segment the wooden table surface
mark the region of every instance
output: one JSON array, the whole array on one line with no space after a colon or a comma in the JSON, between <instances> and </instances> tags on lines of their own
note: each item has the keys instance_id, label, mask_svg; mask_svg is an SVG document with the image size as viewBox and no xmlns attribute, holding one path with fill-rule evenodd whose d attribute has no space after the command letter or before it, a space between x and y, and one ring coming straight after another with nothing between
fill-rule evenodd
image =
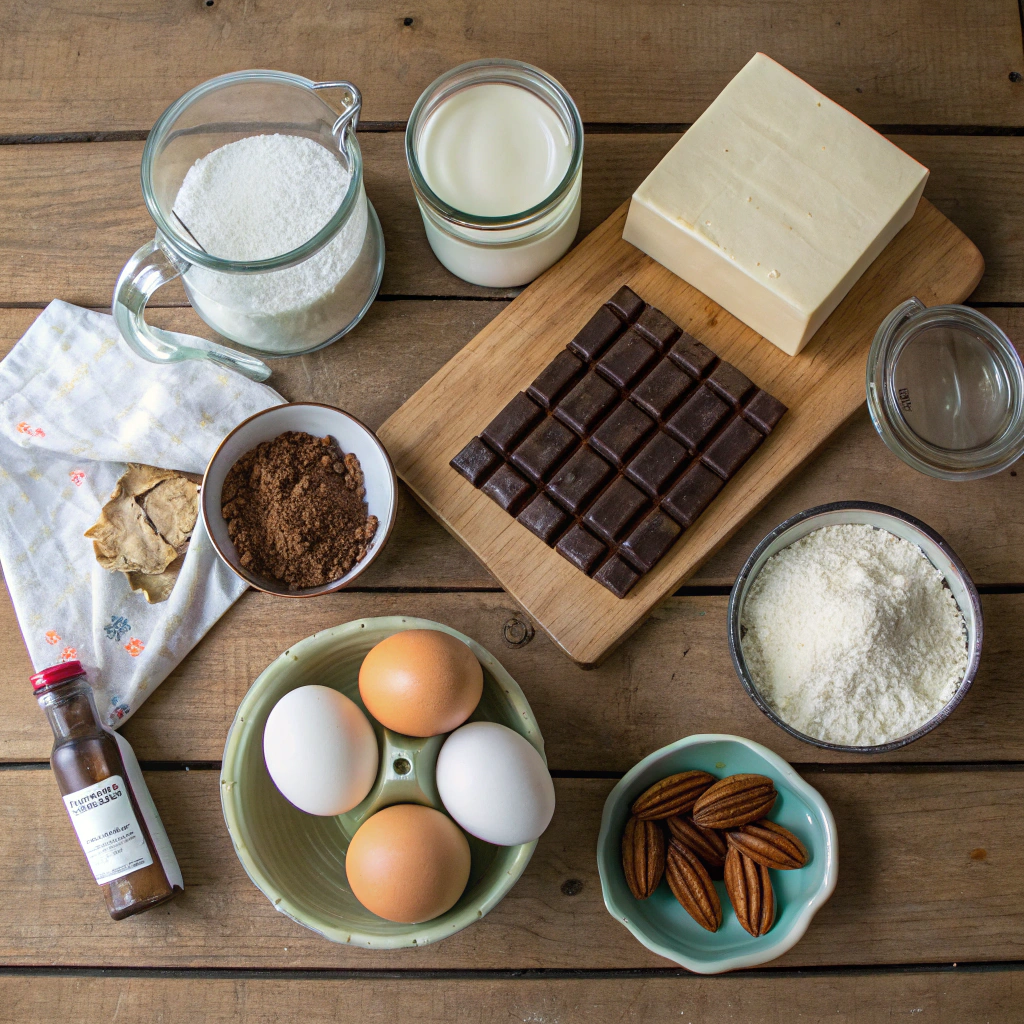
<instances>
[{"instance_id":1,"label":"wooden table surface","mask_svg":"<svg viewBox=\"0 0 1024 1024\"><path fill-rule=\"evenodd\" d=\"M883 447L863 410L600 669L581 672L539 633L519 644L521 613L474 559L404 494L390 546L354 590L313 601L285 602L248 592L126 725L183 868L187 891L172 904L123 923L110 922L67 821L47 764L52 737L26 685L30 666L9 601L0 608L0 1021L490 1022L675 1021L1021 1021L1024 991L1024 707L1020 668L1024 639L1024 517L1017 471L969 484L940 483L909 470ZM1015 0L439 0L273 4L257 0L2 0L0 23L0 354L5 353L53 297L105 310L122 263L152 234L137 177L145 133L165 106L190 87L221 72L267 66L322 79L350 78L363 89L366 186L383 222L388 258L380 299L349 338L314 355L275 362L272 382L286 397L337 403L376 427L502 308L512 293L468 286L447 273L429 253L405 169L402 131L413 101L434 77L463 60L499 55L521 58L554 73L574 96L587 126L582 234L615 209L754 51L762 49L882 131L933 171L925 194L981 247L988 269L972 300L1016 337L1024 337L1024 73L1022 10ZM249 683L285 647L316 630L360 616L398 613L428 616L467 632L501 659L529 697L546 739L559 808L522 880L488 917L448 940L422 949L385 953L332 945L275 913L236 861L220 812L217 775L226 728ZM983 593L986 634L981 670L971 693L947 723L910 747L879 759L831 754L793 740L769 723L743 693L729 661L725 636L726 594L739 566L762 535L788 515L819 502L854 498L893 503L934 526L963 558ZM601 806L615 779L651 750L690 732L737 732L773 747L822 792L835 813L842 846L839 887L796 948L768 967L743 974L700 979L647 952L603 909L594 852ZM152 318L157 325L204 333L178 288L158 292Z\"/></svg>"}]
</instances>

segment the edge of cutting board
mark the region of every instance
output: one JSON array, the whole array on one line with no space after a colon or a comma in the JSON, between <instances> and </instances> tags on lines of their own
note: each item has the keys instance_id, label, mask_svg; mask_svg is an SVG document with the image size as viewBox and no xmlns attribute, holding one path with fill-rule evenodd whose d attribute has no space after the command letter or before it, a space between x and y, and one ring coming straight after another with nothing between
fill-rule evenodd
<instances>
[{"instance_id":1,"label":"edge of cutting board","mask_svg":"<svg viewBox=\"0 0 1024 1024\"><path fill-rule=\"evenodd\" d=\"M566 654L582 666L597 664L733 534L865 401L865 357L878 324L898 303L914 294L927 305L961 302L975 289L984 271L984 260L975 245L928 201L922 199L914 216L866 271L800 355L789 357L712 301L621 238L628 200L559 262L527 288L384 423L377 433L392 457L398 473L431 515L475 554L494 577ZM782 422L695 524L624 600L615 597L541 542L447 465L450 459L481 430L516 392L524 389L606 299L625 283L790 407Z\"/></svg>"}]
</instances>

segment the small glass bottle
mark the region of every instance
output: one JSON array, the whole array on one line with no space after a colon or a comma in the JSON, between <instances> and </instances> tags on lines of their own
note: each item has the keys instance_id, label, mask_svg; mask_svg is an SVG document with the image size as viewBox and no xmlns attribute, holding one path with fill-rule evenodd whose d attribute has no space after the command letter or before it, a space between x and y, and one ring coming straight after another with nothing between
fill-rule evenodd
<instances>
[{"instance_id":1,"label":"small glass bottle","mask_svg":"<svg viewBox=\"0 0 1024 1024\"><path fill-rule=\"evenodd\" d=\"M180 871L133 751L127 742L101 724L84 670L79 661L71 661L39 671L31 677L33 692L48 718L55 737L50 762L68 813L96 881L102 889L111 918L119 921L167 901L183 889Z\"/></svg>"}]
</instances>

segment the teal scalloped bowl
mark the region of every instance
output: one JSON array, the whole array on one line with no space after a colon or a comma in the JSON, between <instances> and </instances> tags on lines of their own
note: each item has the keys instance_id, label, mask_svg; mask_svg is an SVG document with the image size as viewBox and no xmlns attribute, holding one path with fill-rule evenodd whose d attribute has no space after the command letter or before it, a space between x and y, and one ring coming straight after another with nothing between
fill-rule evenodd
<instances>
[{"instance_id":1,"label":"teal scalloped bowl","mask_svg":"<svg viewBox=\"0 0 1024 1024\"><path fill-rule=\"evenodd\" d=\"M598 840L597 857L604 901L609 913L623 924L648 949L692 971L706 975L763 964L782 955L801 939L818 909L828 900L835 888L838 874L838 845L834 817L821 795L798 775L787 762L761 745L734 735L702 734L686 737L655 752L634 766L613 789L606 801ZM723 924L715 934L701 928L673 897L664 879L650 899L638 902L628 889L621 866L621 837L632 803L646 788L663 778L688 769L703 769L719 777L740 773L758 773L772 778L779 795L770 817L797 835L809 850L809 862L803 869L771 872L779 914L773 927L766 935L756 938L744 931L736 918L722 882L715 882L723 907Z\"/></svg>"}]
</instances>

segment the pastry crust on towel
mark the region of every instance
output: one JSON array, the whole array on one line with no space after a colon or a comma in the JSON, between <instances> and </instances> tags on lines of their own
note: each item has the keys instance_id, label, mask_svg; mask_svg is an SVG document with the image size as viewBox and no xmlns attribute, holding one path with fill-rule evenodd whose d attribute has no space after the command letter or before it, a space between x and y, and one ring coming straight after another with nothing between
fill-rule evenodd
<instances>
[{"instance_id":1,"label":"pastry crust on towel","mask_svg":"<svg viewBox=\"0 0 1024 1024\"><path fill-rule=\"evenodd\" d=\"M84 535L92 541L97 560L106 570L125 572L133 589L142 590L150 604L168 599L178 570L168 571L169 566L184 552L195 526L198 514L198 485L186 475L176 471L130 463L126 472L118 481L98 520Z\"/></svg>"}]
</instances>

